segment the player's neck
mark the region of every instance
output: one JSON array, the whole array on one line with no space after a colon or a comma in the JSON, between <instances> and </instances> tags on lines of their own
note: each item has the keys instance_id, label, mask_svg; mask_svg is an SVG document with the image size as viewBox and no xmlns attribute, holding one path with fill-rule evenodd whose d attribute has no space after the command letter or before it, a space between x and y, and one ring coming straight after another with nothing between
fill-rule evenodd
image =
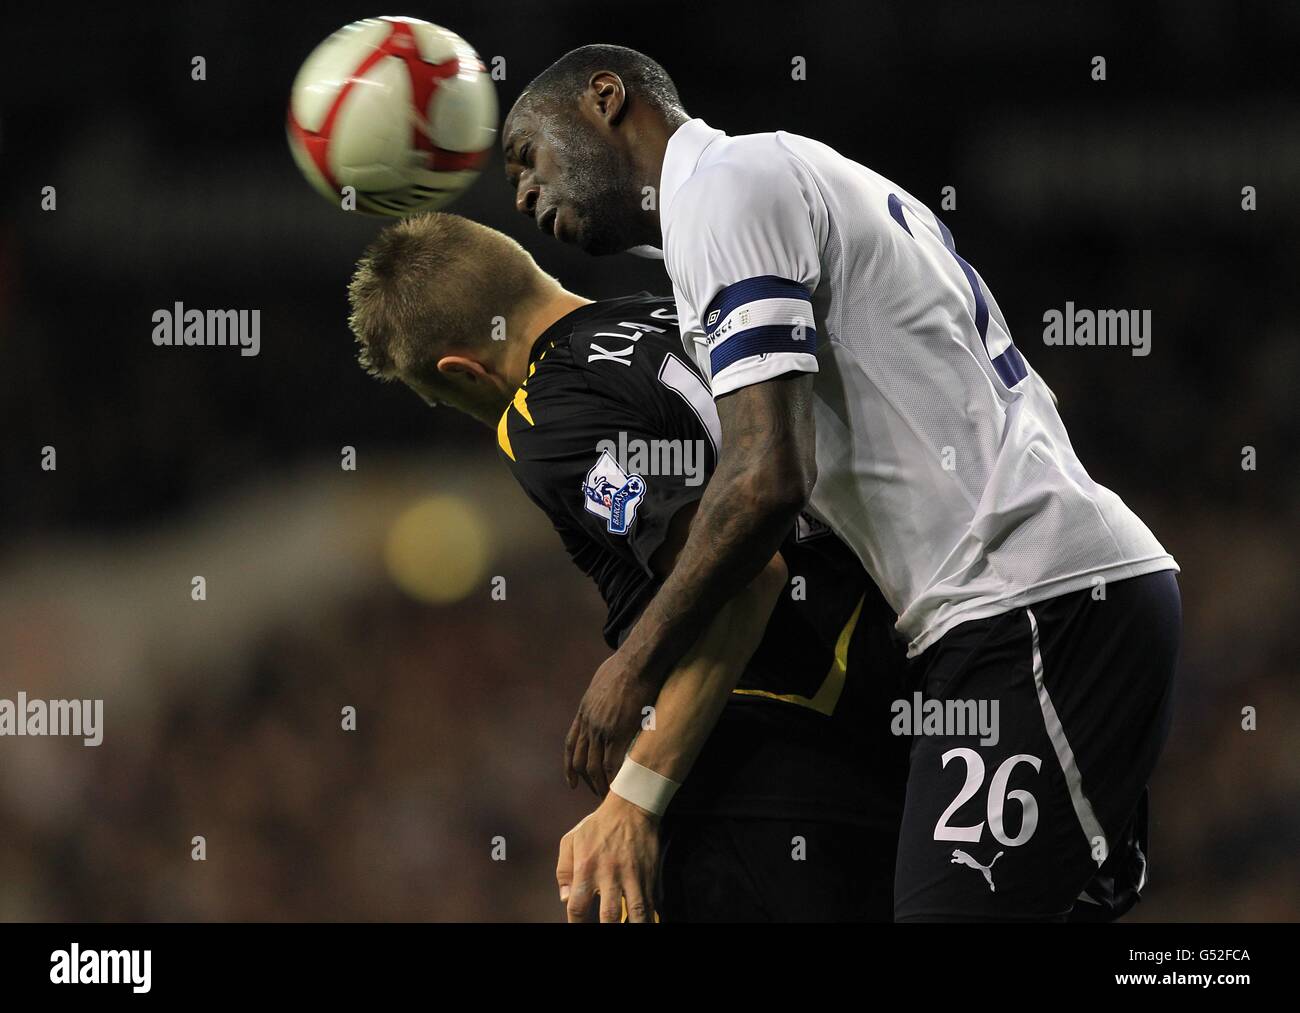
<instances>
[{"instance_id":1,"label":"player's neck","mask_svg":"<svg viewBox=\"0 0 1300 1013\"><path fill-rule=\"evenodd\" d=\"M682 109L666 112L642 106L634 106L631 127L633 133L632 150L639 155L638 177L649 180L655 194L661 193L662 170L668 144L672 136L689 117ZM639 239L642 243L655 246L663 245L658 199L643 214L644 235Z\"/></svg>"},{"instance_id":2,"label":"player's neck","mask_svg":"<svg viewBox=\"0 0 1300 1013\"><path fill-rule=\"evenodd\" d=\"M518 319L508 324L509 330L501 374L514 389L526 380L530 353L538 338L557 321L580 307L590 304L593 300L572 293L557 285L544 296L530 305L520 314Z\"/></svg>"}]
</instances>

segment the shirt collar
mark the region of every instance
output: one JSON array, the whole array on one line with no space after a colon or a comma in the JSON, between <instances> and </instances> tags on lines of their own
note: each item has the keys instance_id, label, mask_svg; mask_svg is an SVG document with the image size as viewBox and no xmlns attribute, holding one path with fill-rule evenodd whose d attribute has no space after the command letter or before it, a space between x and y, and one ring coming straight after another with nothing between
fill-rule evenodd
<instances>
[{"instance_id":1,"label":"shirt collar","mask_svg":"<svg viewBox=\"0 0 1300 1013\"><path fill-rule=\"evenodd\" d=\"M651 293L643 291L630 296L613 299L599 299L582 305L570 311L547 327L535 340L530 350L528 362L531 369L551 347L559 346L567 343L577 326L587 319L610 311L612 305L628 301L633 301L653 297Z\"/></svg>"},{"instance_id":2,"label":"shirt collar","mask_svg":"<svg viewBox=\"0 0 1300 1013\"><path fill-rule=\"evenodd\" d=\"M667 215L672 200L678 190L693 174L706 148L718 138L726 136L723 131L710 127L703 119L695 118L684 122L671 136L667 145L661 171L660 190L661 218Z\"/></svg>"}]
</instances>

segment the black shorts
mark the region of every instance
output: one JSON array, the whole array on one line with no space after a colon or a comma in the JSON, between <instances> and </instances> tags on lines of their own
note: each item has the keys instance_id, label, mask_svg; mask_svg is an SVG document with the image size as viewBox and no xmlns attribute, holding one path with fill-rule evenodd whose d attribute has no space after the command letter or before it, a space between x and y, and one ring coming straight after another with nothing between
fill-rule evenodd
<instances>
[{"instance_id":1,"label":"black shorts","mask_svg":"<svg viewBox=\"0 0 1300 1013\"><path fill-rule=\"evenodd\" d=\"M914 661L913 689L936 724L913 739L895 882L895 920L1048 921L1114 916L1130 906L1145 877L1146 786L1170 728L1173 677L1181 628L1181 603L1174 572L1163 571L1072 593L956 627ZM990 717L996 704L996 742L972 726L979 707Z\"/></svg>"},{"instance_id":2,"label":"black shorts","mask_svg":"<svg viewBox=\"0 0 1300 1013\"><path fill-rule=\"evenodd\" d=\"M847 823L770 819L746 819L704 816L664 821L657 909L662 922L887 922L892 919L893 869L898 840L896 831Z\"/></svg>"}]
</instances>

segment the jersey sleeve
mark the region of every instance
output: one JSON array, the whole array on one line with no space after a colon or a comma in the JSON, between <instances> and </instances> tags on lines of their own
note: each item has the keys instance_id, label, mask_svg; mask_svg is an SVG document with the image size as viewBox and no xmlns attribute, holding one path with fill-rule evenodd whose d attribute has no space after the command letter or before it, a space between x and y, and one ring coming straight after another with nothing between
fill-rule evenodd
<instances>
[{"instance_id":1,"label":"jersey sleeve","mask_svg":"<svg viewBox=\"0 0 1300 1013\"><path fill-rule=\"evenodd\" d=\"M712 445L700 422L671 390L656 407L641 406L588 389L574 396L529 398L527 419L512 405L504 420L512 453L507 454L513 474L531 498L548 514L579 566L585 565L573 548L584 542L636 569L644 578L655 579L650 562L667 535L676 513L701 497L712 466ZM661 413L674 412L674 419L666 426ZM591 573L605 593L606 587L599 574Z\"/></svg>"},{"instance_id":2,"label":"jersey sleeve","mask_svg":"<svg viewBox=\"0 0 1300 1013\"><path fill-rule=\"evenodd\" d=\"M827 217L819 194L793 158L778 151L770 161L741 165L724 161L694 174L675 197L665 255L685 329L690 329L700 367L709 374L713 397L793 371L817 372L817 334L811 299L820 279L820 250L825 237Z\"/></svg>"}]
</instances>

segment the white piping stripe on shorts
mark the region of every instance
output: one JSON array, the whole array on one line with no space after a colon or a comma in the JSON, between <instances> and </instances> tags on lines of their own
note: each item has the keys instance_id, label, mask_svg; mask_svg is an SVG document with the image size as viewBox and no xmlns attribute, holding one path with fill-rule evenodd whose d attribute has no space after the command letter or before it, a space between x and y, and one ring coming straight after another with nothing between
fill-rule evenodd
<instances>
[{"instance_id":1,"label":"white piping stripe on shorts","mask_svg":"<svg viewBox=\"0 0 1300 1013\"><path fill-rule=\"evenodd\" d=\"M1083 791L1080 772L1058 716L1044 683L1042 660L1039 645L1037 622L1031 610L1027 608L1026 612L1030 622L1033 675L1040 707L1049 737L1064 775L1076 815L1087 838L1090 851L1094 849L1094 843L1099 837L1105 844L1103 857L1109 854L1109 843L1090 803Z\"/></svg>"}]
</instances>

